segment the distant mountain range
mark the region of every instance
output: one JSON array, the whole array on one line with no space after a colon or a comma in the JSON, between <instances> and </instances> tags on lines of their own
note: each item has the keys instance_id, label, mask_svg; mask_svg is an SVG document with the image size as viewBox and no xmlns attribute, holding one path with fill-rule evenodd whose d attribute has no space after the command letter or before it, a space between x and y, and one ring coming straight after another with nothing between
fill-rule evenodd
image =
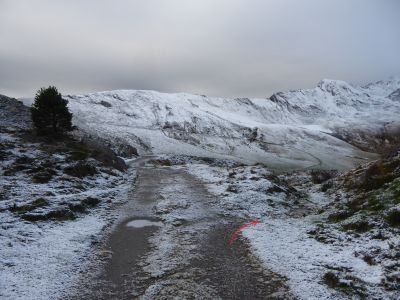
<instances>
[{"instance_id":1,"label":"distant mountain range","mask_svg":"<svg viewBox=\"0 0 400 300\"><path fill-rule=\"evenodd\" d=\"M315 88L276 93L269 98L260 99L238 98L234 99L209 97L184 93L171 94L152 91L134 90L121 90L64 96L69 102L69 106L74 115L73 122L88 134L106 139L113 144L128 144L137 148L140 154L178 154L232 159L250 163L264 163L273 168L282 169L304 168L347 169L367 159L374 158L377 145L383 143L388 135L396 131L400 122L400 78L395 78L387 81L381 81L363 86L355 86L340 80L322 80ZM33 99L23 99L25 103L30 103Z\"/></svg>"}]
</instances>

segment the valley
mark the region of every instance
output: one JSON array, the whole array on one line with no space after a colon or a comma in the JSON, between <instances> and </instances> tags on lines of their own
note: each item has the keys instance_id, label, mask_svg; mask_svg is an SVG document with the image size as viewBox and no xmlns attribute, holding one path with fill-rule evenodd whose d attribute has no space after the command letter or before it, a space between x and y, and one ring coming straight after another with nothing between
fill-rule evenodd
<instances>
[{"instance_id":1,"label":"valley","mask_svg":"<svg viewBox=\"0 0 400 300\"><path fill-rule=\"evenodd\" d=\"M323 80L315 88L279 93L264 99L223 99L183 93L177 94L124 90L64 96L73 115L74 130L70 136L54 141L39 138L32 132L28 107L33 99L0 98L0 150L1 164L0 193L0 243L1 297L16 299L37 298L84 299L220 299L397 299L399 295L399 190L400 160L398 149L400 103L397 96L400 88L400 80L392 79L359 87L341 81ZM229 241L234 231L253 220L259 221L256 225L244 228L230 247Z\"/></svg>"}]
</instances>

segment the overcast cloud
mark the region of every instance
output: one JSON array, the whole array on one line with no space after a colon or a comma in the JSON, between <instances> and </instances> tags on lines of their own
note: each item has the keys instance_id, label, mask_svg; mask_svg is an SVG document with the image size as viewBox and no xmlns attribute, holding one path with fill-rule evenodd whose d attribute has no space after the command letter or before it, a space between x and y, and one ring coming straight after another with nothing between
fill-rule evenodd
<instances>
[{"instance_id":1,"label":"overcast cloud","mask_svg":"<svg viewBox=\"0 0 400 300\"><path fill-rule=\"evenodd\" d=\"M0 0L0 93L16 97L33 95L40 86L56 85L63 93L77 93L115 89L149 89L170 92L184 91L215 96L233 96L265 97L277 91L314 86L322 78L341 79L359 84L400 75L400 1L396 0L138 0Z\"/></svg>"}]
</instances>

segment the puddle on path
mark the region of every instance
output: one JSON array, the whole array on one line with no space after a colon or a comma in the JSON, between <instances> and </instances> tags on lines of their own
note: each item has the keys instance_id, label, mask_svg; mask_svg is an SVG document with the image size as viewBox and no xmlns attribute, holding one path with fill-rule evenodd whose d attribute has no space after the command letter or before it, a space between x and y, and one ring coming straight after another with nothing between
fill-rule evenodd
<instances>
[{"instance_id":1,"label":"puddle on path","mask_svg":"<svg viewBox=\"0 0 400 300\"><path fill-rule=\"evenodd\" d=\"M154 226L159 227L163 226L163 223L158 221L154 221L143 219L137 219L139 220L135 220L129 221L126 225L127 227L136 228L140 228Z\"/></svg>"}]
</instances>

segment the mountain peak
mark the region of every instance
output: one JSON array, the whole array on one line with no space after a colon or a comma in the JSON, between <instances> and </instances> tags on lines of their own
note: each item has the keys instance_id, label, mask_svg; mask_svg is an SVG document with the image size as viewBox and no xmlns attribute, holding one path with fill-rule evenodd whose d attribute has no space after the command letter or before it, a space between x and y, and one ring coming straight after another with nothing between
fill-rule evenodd
<instances>
[{"instance_id":1,"label":"mountain peak","mask_svg":"<svg viewBox=\"0 0 400 300\"><path fill-rule=\"evenodd\" d=\"M327 79L323 79L318 83L317 87L323 91L327 92L333 95L334 96L340 94L358 94L361 92L360 91L350 84L344 81L338 80Z\"/></svg>"},{"instance_id":2,"label":"mountain peak","mask_svg":"<svg viewBox=\"0 0 400 300\"><path fill-rule=\"evenodd\" d=\"M353 88L350 84L346 82L341 80L327 79L322 79L317 85L317 87L323 90L328 91L332 89L333 88Z\"/></svg>"}]
</instances>

